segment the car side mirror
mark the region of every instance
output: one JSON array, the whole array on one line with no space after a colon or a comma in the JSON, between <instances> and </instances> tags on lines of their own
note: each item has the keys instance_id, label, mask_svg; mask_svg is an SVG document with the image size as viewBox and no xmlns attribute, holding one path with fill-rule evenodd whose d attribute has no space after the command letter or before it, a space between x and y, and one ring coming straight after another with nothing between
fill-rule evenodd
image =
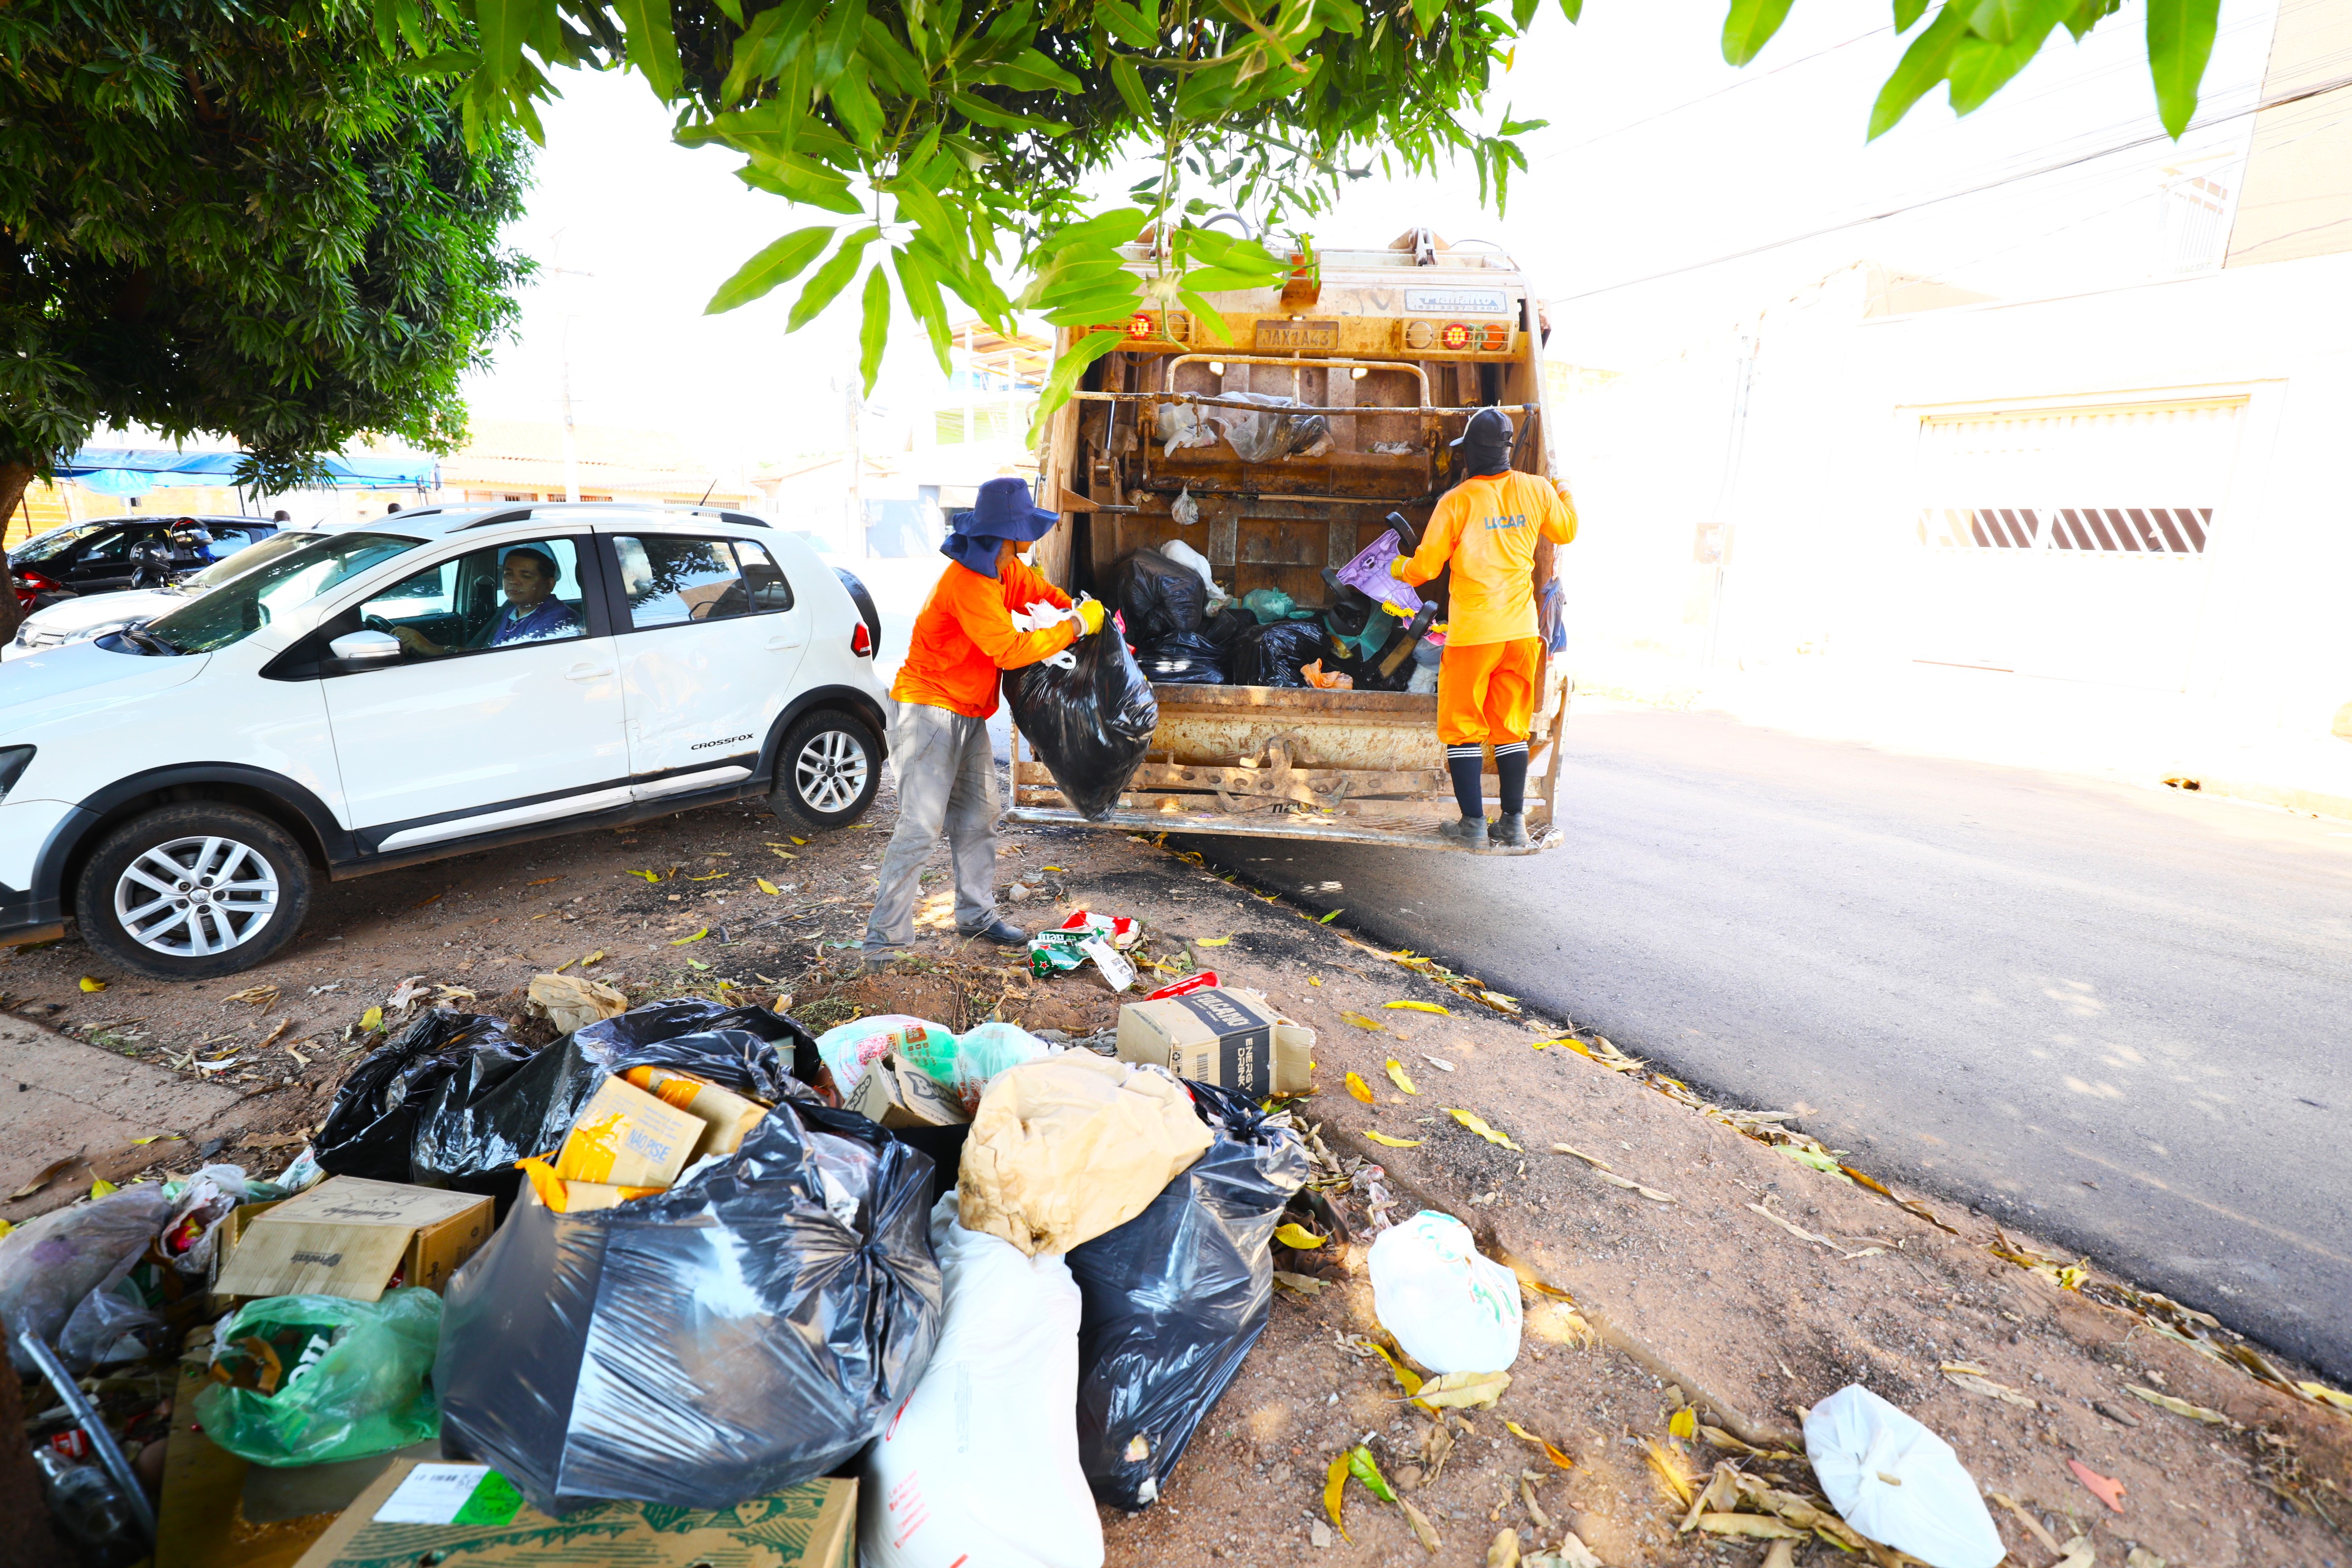
<instances>
[{"instance_id":1,"label":"car side mirror","mask_svg":"<svg viewBox=\"0 0 2352 1568\"><path fill-rule=\"evenodd\" d=\"M403 652L403 646L395 637L372 629L362 629L336 637L329 643L329 657L342 673L352 673L398 663Z\"/></svg>"}]
</instances>

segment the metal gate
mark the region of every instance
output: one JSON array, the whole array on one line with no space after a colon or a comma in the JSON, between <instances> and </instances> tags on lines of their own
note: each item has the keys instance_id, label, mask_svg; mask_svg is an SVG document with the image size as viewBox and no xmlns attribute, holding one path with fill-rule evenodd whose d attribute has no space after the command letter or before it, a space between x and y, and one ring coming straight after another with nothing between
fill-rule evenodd
<instances>
[{"instance_id":1,"label":"metal gate","mask_svg":"<svg viewBox=\"0 0 2352 1568\"><path fill-rule=\"evenodd\" d=\"M1913 656L1921 660L2127 686L2179 690L2187 682L2204 596L2208 544L2224 516L2244 396L2129 406L1924 416L1920 422L1916 461L1918 572Z\"/></svg>"}]
</instances>

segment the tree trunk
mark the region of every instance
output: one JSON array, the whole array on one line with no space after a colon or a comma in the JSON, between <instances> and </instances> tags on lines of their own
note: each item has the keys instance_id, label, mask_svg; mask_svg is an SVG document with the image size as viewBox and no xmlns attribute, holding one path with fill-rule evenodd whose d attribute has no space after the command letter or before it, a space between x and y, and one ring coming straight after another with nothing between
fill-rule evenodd
<instances>
[{"instance_id":1,"label":"tree trunk","mask_svg":"<svg viewBox=\"0 0 2352 1568\"><path fill-rule=\"evenodd\" d=\"M28 464L0 461L0 542L5 542L9 522L15 518L36 470ZM16 595L15 579L4 542L0 542L0 644L12 640L23 617Z\"/></svg>"}]
</instances>

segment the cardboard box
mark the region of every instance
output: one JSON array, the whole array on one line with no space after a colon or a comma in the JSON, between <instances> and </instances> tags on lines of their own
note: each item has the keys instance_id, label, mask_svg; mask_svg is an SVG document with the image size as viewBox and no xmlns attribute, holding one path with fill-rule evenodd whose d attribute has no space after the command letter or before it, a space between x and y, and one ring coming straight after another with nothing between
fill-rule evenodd
<instances>
[{"instance_id":1,"label":"cardboard box","mask_svg":"<svg viewBox=\"0 0 2352 1568\"><path fill-rule=\"evenodd\" d=\"M955 1092L891 1052L869 1066L845 1106L890 1130L966 1125L971 1121Z\"/></svg>"},{"instance_id":2,"label":"cardboard box","mask_svg":"<svg viewBox=\"0 0 2352 1568\"><path fill-rule=\"evenodd\" d=\"M379 1300L396 1277L403 1285L442 1289L453 1273L488 1240L494 1228L494 1203L491 1197L336 1175L288 1200L237 1207L226 1224L215 1293L241 1300L291 1294L321 1294L369 1301Z\"/></svg>"},{"instance_id":3,"label":"cardboard box","mask_svg":"<svg viewBox=\"0 0 2352 1568\"><path fill-rule=\"evenodd\" d=\"M850 1479L817 1479L713 1512L626 1501L593 1503L553 1520L515 1499L510 1487L485 1467L396 1460L301 1557L296 1568L377 1568L388 1563L453 1563L470 1568L854 1568L858 1483ZM455 1515L469 1523L422 1522Z\"/></svg>"},{"instance_id":4,"label":"cardboard box","mask_svg":"<svg viewBox=\"0 0 2352 1568\"><path fill-rule=\"evenodd\" d=\"M647 1064L631 1068L624 1075L625 1081L703 1121L707 1132L689 1153L688 1164L709 1154L734 1153L751 1131L767 1113L768 1108L752 1100L693 1075Z\"/></svg>"},{"instance_id":5,"label":"cardboard box","mask_svg":"<svg viewBox=\"0 0 2352 1568\"><path fill-rule=\"evenodd\" d=\"M705 1121L616 1077L607 1077L577 1115L556 1160L555 1173L561 1179L629 1187L666 1188L677 1178L708 1130Z\"/></svg>"},{"instance_id":6,"label":"cardboard box","mask_svg":"<svg viewBox=\"0 0 2352 1568\"><path fill-rule=\"evenodd\" d=\"M1260 1100L1270 1096L1306 1093L1311 1089L1312 1031L1284 1018L1257 994L1214 986L1159 1001L1126 1004L1121 1007L1115 1045L1119 1060L1163 1066L1179 1077L1219 1085Z\"/></svg>"}]
</instances>

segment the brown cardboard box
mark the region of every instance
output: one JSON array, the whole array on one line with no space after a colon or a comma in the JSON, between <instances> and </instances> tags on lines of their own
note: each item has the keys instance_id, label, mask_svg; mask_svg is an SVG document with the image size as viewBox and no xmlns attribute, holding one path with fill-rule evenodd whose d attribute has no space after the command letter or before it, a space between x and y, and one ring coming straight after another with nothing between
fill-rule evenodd
<instances>
[{"instance_id":1,"label":"brown cardboard box","mask_svg":"<svg viewBox=\"0 0 2352 1568\"><path fill-rule=\"evenodd\" d=\"M768 1107L738 1093L689 1074L651 1065L631 1068L623 1076L625 1081L703 1121L707 1131L689 1152L688 1164L707 1155L734 1153L753 1127L767 1114Z\"/></svg>"},{"instance_id":2,"label":"brown cardboard box","mask_svg":"<svg viewBox=\"0 0 2352 1568\"><path fill-rule=\"evenodd\" d=\"M888 1129L964 1125L971 1120L953 1091L892 1053L870 1065L845 1106Z\"/></svg>"},{"instance_id":3,"label":"brown cardboard box","mask_svg":"<svg viewBox=\"0 0 2352 1568\"><path fill-rule=\"evenodd\" d=\"M379 1300L396 1276L404 1285L442 1289L451 1275L488 1240L494 1227L494 1203L490 1197L336 1175L293 1197L272 1204L244 1205L232 1212L225 1231L215 1293L241 1300L291 1294L321 1294L370 1301Z\"/></svg>"},{"instance_id":4,"label":"brown cardboard box","mask_svg":"<svg viewBox=\"0 0 2352 1568\"><path fill-rule=\"evenodd\" d=\"M509 1489L481 1467L432 1464L419 1485L403 1491L421 1462L397 1459L303 1555L295 1568L382 1568L385 1563L460 1563L470 1568L846 1568L855 1563L857 1482L848 1479L813 1480L713 1512L626 1501L596 1502L569 1512L559 1521L513 1500ZM378 1513L436 1516L460 1510L473 1521L462 1524L377 1520Z\"/></svg>"},{"instance_id":5,"label":"brown cardboard box","mask_svg":"<svg viewBox=\"0 0 2352 1568\"><path fill-rule=\"evenodd\" d=\"M709 1130L703 1120L615 1077L606 1077L576 1117L555 1162L555 1174L562 1179L629 1187L666 1188L674 1181Z\"/></svg>"},{"instance_id":6,"label":"brown cardboard box","mask_svg":"<svg viewBox=\"0 0 2352 1568\"><path fill-rule=\"evenodd\" d=\"M1306 1093L1311 1089L1312 1031L1284 1018L1258 994L1229 988L1213 987L1159 1001L1125 1004L1120 1009L1116 1047L1119 1060L1161 1065L1180 1078L1213 1083L1259 1100L1270 1096Z\"/></svg>"}]
</instances>

